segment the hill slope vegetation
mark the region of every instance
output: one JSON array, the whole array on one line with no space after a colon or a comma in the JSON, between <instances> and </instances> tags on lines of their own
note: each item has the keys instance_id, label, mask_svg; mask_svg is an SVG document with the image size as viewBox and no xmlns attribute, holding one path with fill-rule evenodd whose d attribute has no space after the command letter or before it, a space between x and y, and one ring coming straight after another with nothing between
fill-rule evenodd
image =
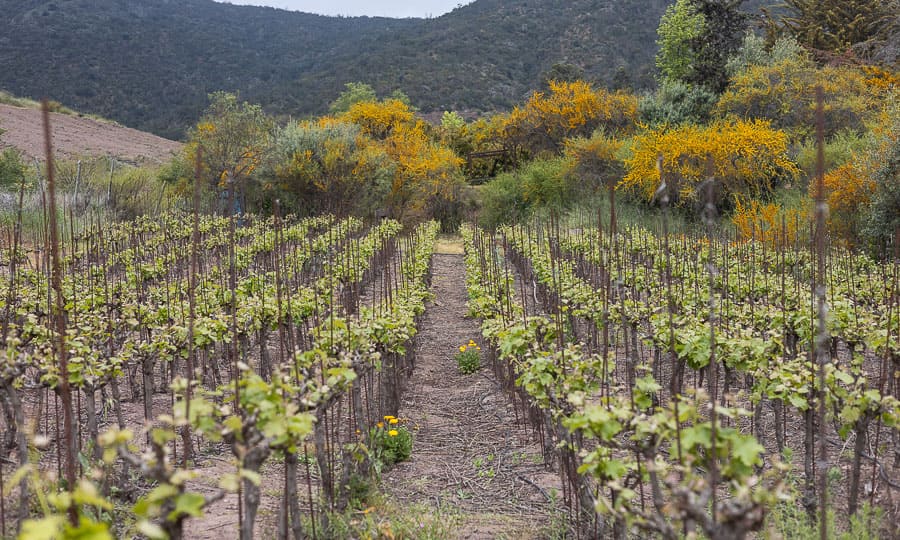
<instances>
[{"instance_id":1,"label":"hill slope vegetation","mask_svg":"<svg viewBox=\"0 0 900 540\"><path fill-rule=\"evenodd\" d=\"M607 85L641 87L651 86L657 23L668 2L664 0L479 0L435 19L337 18L265 8L222 4L206 0L0 0L0 65L0 88L28 97L48 96L84 111L109 117L125 124L171 138L180 138L202 111L208 93L217 90L239 91L248 100L260 102L272 113L299 116L323 112L348 81L365 81L384 93L401 88L424 113L448 109L486 111L508 108L540 85L556 64Z\"/></svg>"}]
</instances>

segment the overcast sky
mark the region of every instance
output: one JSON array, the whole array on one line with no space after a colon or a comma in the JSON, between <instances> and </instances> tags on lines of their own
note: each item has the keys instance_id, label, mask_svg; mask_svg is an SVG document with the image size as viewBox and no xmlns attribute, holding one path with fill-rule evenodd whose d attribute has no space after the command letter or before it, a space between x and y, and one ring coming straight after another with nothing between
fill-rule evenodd
<instances>
[{"instance_id":1,"label":"overcast sky","mask_svg":"<svg viewBox=\"0 0 900 540\"><path fill-rule=\"evenodd\" d=\"M469 3L473 0L424 0L410 1L388 0L231 0L219 0L234 4L269 6L284 9L314 13L326 15L366 16L380 16L401 18L410 17L436 17L448 12L460 5Z\"/></svg>"}]
</instances>

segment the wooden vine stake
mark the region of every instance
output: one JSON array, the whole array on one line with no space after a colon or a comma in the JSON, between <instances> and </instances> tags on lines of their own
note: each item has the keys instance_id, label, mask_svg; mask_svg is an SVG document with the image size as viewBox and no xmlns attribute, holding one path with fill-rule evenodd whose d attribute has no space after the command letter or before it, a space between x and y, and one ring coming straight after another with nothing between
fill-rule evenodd
<instances>
[{"instance_id":1,"label":"wooden vine stake","mask_svg":"<svg viewBox=\"0 0 900 540\"><path fill-rule=\"evenodd\" d=\"M706 190L705 219L707 228L708 256L707 268L708 272L708 294L710 355L708 367L710 371L709 386L710 417L711 433L710 471L709 490L712 510L711 515L712 522L716 523L717 503L716 491L719 481L719 475L716 443L717 439L718 369L716 353L716 327L718 320L715 285L717 272L715 261L716 250L714 237L716 212L715 199L715 165L712 155L707 158L706 173ZM669 251L667 247L666 253L668 261ZM669 272L667 261L667 277Z\"/></svg>"},{"instance_id":2,"label":"wooden vine stake","mask_svg":"<svg viewBox=\"0 0 900 540\"><path fill-rule=\"evenodd\" d=\"M822 86L816 86L816 127L817 149L816 174L816 201L815 208L816 224L815 245L817 262L816 266L815 289L817 305L817 318L818 324L815 342L815 356L818 369L818 379L819 387L817 400L818 418L818 457L817 461L820 534L821 540L827 540L827 477L828 461L825 431L825 365L829 360L829 336L826 324L827 307L826 302L825 271L825 223L827 208L824 195L824 94Z\"/></svg>"},{"instance_id":3,"label":"wooden vine stake","mask_svg":"<svg viewBox=\"0 0 900 540\"><path fill-rule=\"evenodd\" d=\"M195 172L192 207L192 228L190 258L188 280L189 317L188 321L187 344L185 404L185 418L186 422L182 432L184 451L184 467L188 468L192 458L192 450L190 412L190 405L192 398L192 389L194 374L194 361L195 357L194 338L194 327L196 315L196 278L198 271L199 237L199 204L203 146L198 146L195 158Z\"/></svg>"},{"instance_id":4,"label":"wooden vine stake","mask_svg":"<svg viewBox=\"0 0 900 540\"><path fill-rule=\"evenodd\" d=\"M56 390L62 402L64 439L65 473L67 488L71 491L75 489L76 478L75 469L75 442L73 436L73 416L71 391L68 378L68 361L65 343L66 325L62 287L62 275L59 246L55 185L48 100L44 99L42 105L45 141L48 194L49 234L51 265L51 285L55 294L52 316L55 332L53 349L58 362L59 379ZM78 526L78 516L77 509L73 503L68 509L68 517L73 526Z\"/></svg>"}]
</instances>

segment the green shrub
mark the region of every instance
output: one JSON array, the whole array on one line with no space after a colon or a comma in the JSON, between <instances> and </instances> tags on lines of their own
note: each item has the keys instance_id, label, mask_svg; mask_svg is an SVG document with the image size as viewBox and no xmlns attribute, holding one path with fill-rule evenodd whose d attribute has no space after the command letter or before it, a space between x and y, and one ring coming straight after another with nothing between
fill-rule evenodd
<instances>
[{"instance_id":1,"label":"green shrub","mask_svg":"<svg viewBox=\"0 0 900 540\"><path fill-rule=\"evenodd\" d=\"M869 142L866 137L861 136L850 130L845 130L837 133L828 139L825 144L825 170L829 171L848 163L857 155L862 155L867 149ZM796 162L807 178L814 178L817 156L817 147L815 137L807 137L802 143L797 151Z\"/></svg>"},{"instance_id":2,"label":"green shrub","mask_svg":"<svg viewBox=\"0 0 900 540\"><path fill-rule=\"evenodd\" d=\"M685 123L703 123L709 120L711 111L715 104L718 96L713 92L701 86L665 79L655 93L644 96L640 101L638 111L643 122L651 126L666 125L677 125Z\"/></svg>"},{"instance_id":3,"label":"green shrub","mask_svg":"<svg viewBox=\"0 0 900 540\"><path fill-rule=\"evenodd\" d=\"M878 255L890 255L891 244L898 240L893 238L896 231L900 229L900 139L894 139L883 154L876 156L878 166L874 172L875 191L862 219L863 223L862 233L872 250ZM900 120L897 127L900 128Z\"/></svg>"},{"instance_id":4,"label":"green shrub","mask_svg":"<svg viewBox=\"0 0 900 540\"><path fill-rule=\"evenodd\" d=\"M791 501L779 504L772 511L769 516L765 533L762 538L771 539L783 538L793 540L818 540L820 536L818 516L813 522L804 510ZM826 519L829 538L836 540L878 540L882 537L879 531L883 523L883 511L878 508L871 508L868 504L864 504L856 515L850 517L849 522L846 526L839 526L833 509L829 509Z\"/></svg>"},{"instance_id":5,"label":"green shrub","mask_svg":"<svg viewBox=\"0 0 900 540\"><path fill-rule=\"evenodd\" d=\"M493 229L505 223L511 223L523 220L530 214L529 204L525 201L521 188L521 182L515 171L498 175L495 179L479 188L479 192L481 200L481 208L479 216L479 221L482 227Z\"/></svg>"},{"instance_id":6,"label":"green shrub","mask_svg":"<svg viewBox=\"0 0 900 540\"><path fill-rule=\"evenodd\" d=\"M505 223L514 223L530 217L535 211L549 210L562 211L572 206L577 197L576 183L571 172L572 168L565 158L531 161L517 171L500 174L492 181L482 187L481 192L482 208L479 221L483 227L491 229Z\"/></svg>"},{"instance_id":7,"label":"green shrub","mask_svg":"<svg viewBox=\"0 0 900 540\"><path fill-rule=\"evenodd\" d=\"M13 189L21 183L25 179L26 173L26 167L19 152L13 148L7 148L0 153L0 188L7 189Z\"/></svg>"}]
</instances>

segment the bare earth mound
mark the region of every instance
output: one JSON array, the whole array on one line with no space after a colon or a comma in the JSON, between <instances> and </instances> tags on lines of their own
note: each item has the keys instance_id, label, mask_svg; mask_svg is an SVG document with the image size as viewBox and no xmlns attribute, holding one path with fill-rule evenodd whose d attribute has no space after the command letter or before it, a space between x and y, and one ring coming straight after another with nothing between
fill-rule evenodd
<instances>
[{"instance_id":1,"label":"bare earth mound","mask_svg":"<svg viewBox=\"0 0 900 540\"><path fill-rule=\"evenodd\" d=\"M55 157L64 158L111 156L123 161L136 164L162 163L168 160L181 149L182 144L144 132L88 118L51 113L51 126ZM0 148L15 147L29 158L44 159L44 138L41 111L0 104L0 129L6 130L0 137Z\"/></svg>"}]
</instances>

